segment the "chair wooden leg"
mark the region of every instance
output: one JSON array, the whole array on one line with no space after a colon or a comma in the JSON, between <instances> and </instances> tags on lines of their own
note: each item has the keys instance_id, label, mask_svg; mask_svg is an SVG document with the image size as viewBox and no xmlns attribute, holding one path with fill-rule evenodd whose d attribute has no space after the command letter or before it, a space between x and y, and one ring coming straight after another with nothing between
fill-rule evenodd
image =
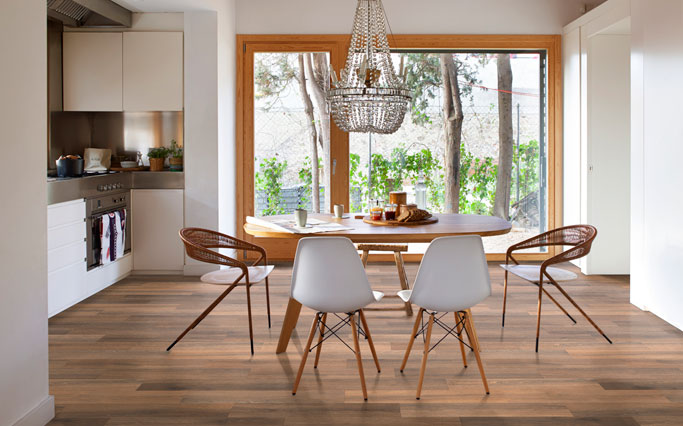
<instances>
[{"instance_id":1,"label":"chair wooden leg","mask_svg":"<svg viewBox=\"0 0 683 426\"><path fill-rule=\"evenodd\" d=\"M318 341L316 351L316 355L314 364L314 368L318 369L317 368L319 362L325 331L325 326L327 317L327 313L324 313L321 320L320 324L320 328Z\"/></svg>"},{"instance_id":2,"label":"chair wooden leg","mask_svg":"<svg viewBox=\"0 0 683 426\"><path fill-rule=\"evenodd\" d=\"M266 277L265 279L266 297L267 305L268 325L269 330L271 327L271 311L270 307L269 288L269 284L268 277Z\"/></svg>"},{"instance_id":3,"label":"chair wooden leg","mask_svg":"<svg viewBox=\"0 0 683 426\"><path fill-rule=\"evenodd\" d=\"M484 386L487 395L490 393L487 381L482 362L480 357L478 344L474 344L473 347L479 370ZM468 312L464 312L465 324L464 325L467 331L470 336L475 335L474 325L471 321L471 317Z\"/></svg>"},{"instance_id":4,"label":"chair wooden leg","mask_svg":"<svg viewBox=\"0 0 683 426\"><path fill-rule=\"evenodd\" d=\"M504 277L504 291L503 300L502 321L502 326L503 328L505 324L506 304L507 293L508 281L508 272L509 271L505 270Z\"/></svg>"},{"instance_id":5,"label":"chair wooden leg","mask_svg":"<svg viewBox=\"0 0 683 426\"><path fill-rule=\"evenodd\" d=\"M419 400L421 396L421 391L423 383L430 346L430 342L432 329L434 321L434 314L430 314L426 335L426 339L424 345L424 349L422 363L421 368L416 395L416 399Z\"/></svg>"},{"instance_id":6,"label":"chair wooden leg","mask_svg":"<svg viewBox=\"0 0 683 426\"><path fill-rule=\"evenodd\" d=\"M361 258L361 259L364 269L367 265L369 255L369 251L365 250L363 250Z\"/></svg>"},{"instance_id":7,"label":"chair wooden leg","mask_svg":"<svg viewBox=\"0 0 683 426\"><path fill-rule=\"evenodd\" d=\"M167 349L169 351L191 330L195 328L228 294L236 287L236 283L227 288L209 307L208 307L183 331Z\"/></svg>"},{"instance_id":8,"label":"chair wooden leg","mask_svg":"<svg viewBox=\"0 0 683 426\"><path fill-rule=\"evenodd\" d=\"M362 308L359 312L359 316L371 351L378 373L382 372L380 366L374 345L366 319Z\"/></svg>"},{"instance_id":9,"label":"chair wooden leg","mask_svg":"<svg viewBox=\"0 0 683 426\"><path fill-rule=\"evenodd\" d=\"M460 338L461 339L465 338L462 334L463 327L462 322L462 318L459 312L454 312L454 317L456 322L457 332ZM462 340L460 340L459 339L461 353L464 367L467 368L467 362L466 357L465 346Z\"/></svg>"},{"instance_id":10,"label":"chair wooden leg","mask_svg":"<svg viewBox=\"0 0 683 426\"><path fill-rule=\"evenodd\" d=\"M309 336L306 346L304 349L301 362L295 381L292 392L292 395L296 395L296 394L305 365L316 330L320 316L320 313L316 313Z\"/></svg>"},{"instance_id":11,"label":"chair wooden leg","mask_svg":"<svg viewBox=\"0 0 683 426\"><path fill-rule=\"evenodd\" d=\"M543 289L542 284L542 280L538 285L539 287L538 300L537 317L536 340L535 351L538 352L539 345L540 329L541 315L542 299Z\"/></svg>"},{"instance_id":12,"label":"chair wooden leg","mask_svg":"<svg viewBox=\"0 0 683 426\"><path fill-rule=\"evenodd\" d=\"M557 283L553 282L555 286L569 301L589 322L611 345L613 343L606 335L597 325L579 306Z\"/></svg>"},{"instance_id":13,"label":"chair wooden leg","mask_svg":"<svg viewBox=\"0 0 683 426\"><path fill-rule=\"evenodd\" d=\"M473 332L471 338L473 339L479 350L480 351L481 351L481 347L476 330L474 326L474 322L472 313L470 308L469 308L465 310L467 312L469 319L472 324L472 328Z\"/></svg>"},{"instance_id":14,"label":"chair wooden leg","mask_svg":"<svg viewBox=\"0 0 683 426\"><path fill-rule=\"evenodd\" d=\"M395 251L394 255L399 277L400 286L402 290L409 290L410 288L408 282L404 261L402 255L400 251ZM407 316L412 316L413 314L412 306L410 302L405 302L405 307Z\"/></svg>"},{"instance_id":15,"label":"chair wooden leg","mask_svg":"<svg viewBox=\"0 0 683 426\"><path fill-rule=\"evenodd\" d=\"M420 322L421 317L424 309L420 308L415 320L411 335L406 350L403 361L400 368L400 372L403 373L413 346L413 345Z\"/></svg>"},{"instance_id":16,"label":"chair wooden leg","mask_svg":"<svg viewBox=\"0 0 683 426\"><path fill-rule=\"evenodd\" d=\"M247 283L246 288L248 311L249 330L250 338L251 354L254 355L254 346L253 331L252 316L251 305L250 288L251 284Z\"/></svg>"},{"instance_id":17,"label":"chair wooden leg","mask_svg":"<svg viewBox=\"0 0 683 426\"><path fill-rule=\"evenodd\" d=\"M365 402L368 399L366 386L361 356L360 351L360 347L358 338L358 334L355 319L355 314L349 314L351 324L355 355L359 372L363 395Z\"/></svg>"}]
</instances>

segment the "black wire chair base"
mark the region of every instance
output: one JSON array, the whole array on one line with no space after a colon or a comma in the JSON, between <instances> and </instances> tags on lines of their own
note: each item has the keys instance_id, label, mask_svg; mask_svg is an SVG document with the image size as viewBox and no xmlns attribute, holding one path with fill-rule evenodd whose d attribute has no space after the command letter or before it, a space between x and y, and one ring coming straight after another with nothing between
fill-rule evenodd
<instances>
[{"instance_id":1,"label":"black wire chair base","mask_svg":"<svg viewBox=\"0 0 683 426\"><path fill-rule=\"evenodd\" d=\"M322 324L323 330L321 333L322 339L318 343L310 348L308 352L311 352L319 346L323 344L326 340L333 336L343 343L349 350L355 354L355 350L342 338L337 333L346 326L351 324L351 316L359 312L360 310L355 311L347 314L347 317L342 317L335 313L334 314L340 321L332 327L330 327L325 323L322 320L324 313L322 312L317 312L316 315L317 320L316 327L318 330ZM365 330L363 330L361 321L359 315L357 326L357 331L359 336L363 336L367 340L367 336Z\"/></svg>"},{"instance_id":2,"label":"black wire chair base","mask_svg":"<svg viewBox=\"0 0 683 426\"><path fill-rule=\"evenodd\" d=\"M454 337L466 346L471 350L473 349L462 337L463 331L467 337L467 341L471 341L471 338L465 326L465 319L467 314L464 312L460 312L464 315L459 315L455 325L451 328L440 319L450 313L448 312L443 313L438 317L436 316L439 312L430 312L429 314L434 316L434 323L446 331L446 334L429 349L429 353L434 349L444 340L450 335ZM425 341L425 335L427 327L424 322L424 315L427 310L421 310L421 327L413 337L413 340L422 334L423 342ZM458 327L462 328L460 332L457 331Z\"/></svg>"}]
</instances>

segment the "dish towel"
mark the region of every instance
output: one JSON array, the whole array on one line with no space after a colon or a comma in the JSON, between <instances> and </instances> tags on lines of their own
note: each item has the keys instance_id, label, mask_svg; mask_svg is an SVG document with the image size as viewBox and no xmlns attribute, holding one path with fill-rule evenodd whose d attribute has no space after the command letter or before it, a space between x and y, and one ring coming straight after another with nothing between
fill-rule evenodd
<instances>
[{"instance_id":1,"label":"dish towel","mask_svg":"<svg viewBox=\"0 0 683 426\"><path fill-rule=\"evenodd\" d=\"M112 214L103 214L100 219L100 264L103 265L109 264L114 258L115 252L110 249L114 248L112 246L113 225L116 220L112 221Z\"/></svg>"},{"instance_id":2,"label":"dish towel","mask_svg":"<svg viewBox=\"0 0 683 426\"><path fill-rule=\"evenodd\" d=\"M99 222L100 257L99 264L104 265L108 264L124 255L125 245L126 213L125 208L117 211L105 214L100 217Z\"/></svg>"},{"instance_id":3,"label":"dish towel","mask_svg":"<svg viewBox=\"0 0 683 426\"><path fill-rule=\"evenodd\" d=\"M114 253L116 259L120 258L124 255L125 243L126 213L126 209L122 209L115 212L115 222L114 226L115 236L115 253Z\"/></svg>"}]
</instances>

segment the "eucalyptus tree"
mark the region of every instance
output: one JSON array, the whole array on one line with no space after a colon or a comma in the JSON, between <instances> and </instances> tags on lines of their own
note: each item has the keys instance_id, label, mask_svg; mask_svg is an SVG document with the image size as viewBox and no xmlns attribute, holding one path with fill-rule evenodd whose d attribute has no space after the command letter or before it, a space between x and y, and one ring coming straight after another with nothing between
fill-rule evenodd
<instances>
[{"instance_id":1,"label":"eucalyptus tree","mask_svg":"<svg viewBox=\"0 0 683 426\"><path fill-rule=\"evenodd\" d=\"M330 163L330 149L329 115L325 98L329 76L329 68L327 64L327 55L323 53L298 53L296 67L290 60L290 53L271 53L256 60L254 78L257 89L256 94L256 99L272 99L272 103L266 106L267 109L275 103L290 84L297 82L300 96L306 116L306 126L311 162L311 193L312 208L315 213L319 212L320 200L320 189L319 148L323 155L323 172L331 170ZM330 173L326 172L324 179L326 188L330 188ZM326 211L330 210L330 196L326 198Z\"/></svg>"},{"instance_id":2,"label":"eucalyptus tree","mask_svg":"<svg viewBox=\"0 0 683 426\"><path fill-rule=\"evenodd\" d=\"M496 60L497 64L498 94L499 132L499 147L498 170L496 178L496 187L493 214L508 221L510 206L511 179L514 147L512 121L512 92L513 78L510 61L510 54L496 54Z\"/></svg>"},{"instance_id":3,"label":"eucalyptus tree","mask_svg":"<svg viewBox=\"0 0 683 426\"><path fill-rule=\"evenodd\" d=\"M460 180L462 132L464 120L463 103L463 97L472 97L472 86L479 83L477 76L481 61L467 61L463 54L444 53L440 54L422 53L408 53L404 54L406 66L406 81L414 93L411 108L411 117L414 123L419 124L432 123L432 117L428 108L440 91L442 99L440 118L444 126L445 144L444 148L445 182L445 211L451 213L457 213L459 209Z\"/></svg>"}]
</instances>

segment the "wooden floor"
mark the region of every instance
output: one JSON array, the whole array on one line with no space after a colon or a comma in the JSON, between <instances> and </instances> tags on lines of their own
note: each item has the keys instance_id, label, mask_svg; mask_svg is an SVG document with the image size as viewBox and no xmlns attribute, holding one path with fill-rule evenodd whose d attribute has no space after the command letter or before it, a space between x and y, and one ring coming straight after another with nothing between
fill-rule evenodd
<instances>
[{"instance_id":1,"label":"wooden floor","mask_svg":"<svg viewBox=\"0 0 683 426\"><path fill-rule=\"evenodd\" d=\"M290 265L278 266L272 275L271 292L273 315L272 330L267 328L264 286L254 289L256 355L250 356L244 292L233 294L168 354L164 349L216 296L221 289L181 277L139 277L126 279L50 320L50 393L56 397L56 418L52 424L85 425L185 424L246 425L360 424L375 425L596 425L683 425L683 333L661 320L630 305L627 277L583 277L565 287L615 343L610 345L577 313L575 326L552 304L545 302L539 354L534 353L536 288L517 280L511 281L506 329L501 329L502 272L491 264L493 295L473 311L492 394L485 396L472 352L468 354L470 367L463 369L457 340L448 339L430 354L421 401L414 399L422 350L416 344L404 375L398 371L413 321L400 312L367 312L367 316L383 370L377 375L367 346L361 341L369 399L364 403L353 354L339 342L325 343L318 371L313 369L311 357L296 397L290 391L314 313L306 308L286 354L274 355L289 291ZM398 287L393 265L369 265L370 280L375 289L393 291ZM408 264L408 275L412 281L418 266ZM442 336L435 330L433 338Z\"/></svg>"}]
</instances>

